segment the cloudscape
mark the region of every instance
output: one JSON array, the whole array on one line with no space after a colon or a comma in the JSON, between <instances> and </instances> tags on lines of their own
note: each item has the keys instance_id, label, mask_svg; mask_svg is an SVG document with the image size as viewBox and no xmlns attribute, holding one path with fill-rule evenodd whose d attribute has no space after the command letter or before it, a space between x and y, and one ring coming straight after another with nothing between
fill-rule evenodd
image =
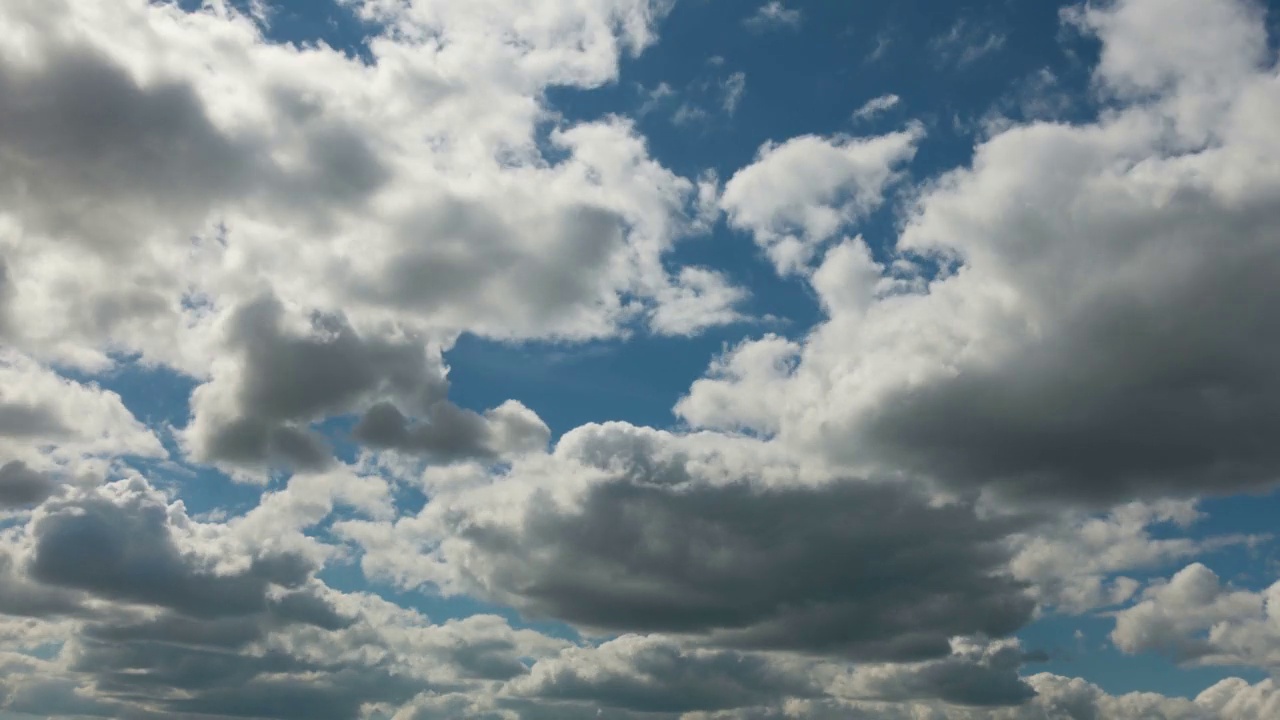
<instances>
[{"instance_id":1,"label":"cloudscape","mask_svg":"<svg viewBox=\"0 0 1280 720\"><path fill-rule=\"evenodd\" d=\"M894 1L774 0L0 0L0 720L451 720L1277 720L1280 708L1280 2L1257 0Z\"/></svg>"}]
</instances>

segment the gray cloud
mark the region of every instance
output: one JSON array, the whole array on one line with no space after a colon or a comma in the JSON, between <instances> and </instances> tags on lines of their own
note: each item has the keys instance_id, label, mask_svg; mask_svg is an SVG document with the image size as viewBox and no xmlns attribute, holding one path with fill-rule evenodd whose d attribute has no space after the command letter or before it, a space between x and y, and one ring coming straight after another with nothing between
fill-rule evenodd
<instances>
[{"instance_id":1,"label":"gray cloud","mask_svg":"<svg viewBox=\"0 0 1280 720\"><path fill-rule=\"evenodd\" d=\"M446 317L471 318L499 311L519 315L519 325L537 327L551 325L561 316L583 306L608 306L608 267L626 248L626 220L613 211L584 204L568 206L532 223L506 218L491 205L449 198L426 205L402 219L397 231L403 251L390 256L374 280L349 277L355 296L406 309L429 310ZM500 309L513 296L523 299L519 308ZM546 237L527 237L530 232L546 233ZM512 242L519 237L529 242Z\"/></svg>"},{"instance_id":2,"label":"gray cloud","mask_svg":"<svg viewBox=\"0 0 1280 720\"><path fill-rule=\"evenodd\" d=\"M0 435L14 438L35 437L55 437L66 434L67 430L59 416L48 407L22 403L0 402Z\"/></svg>"},{"instance_id":3,"label":"gray cloud","mask_svg":"<svg viewBox=\"0 0 1280 720\"><path fill-rule=\"evenodd\" d=\"M25 71L0 63L0 93L7 99L0 111L0 152L5 157L6 177L0 184L0 199L33 226L62 240L85 241L103 250L123 251L161 221L199 222L212 200L233 194L252 184L255 165L253 144L225 136L210 121L198 96L186 84L161 82L145 88L107 56L84 47L51 44L33 68Z\"/></svg>"},{"instance_id":4,"label":"gray cloud","mask_svg":"<svg viewBox=\"0 0 1280 720\"><path fill-rule=\"evenodd\" d=\"M301 556L279 555L252 562L247 569L232 573L216 573L209 562L184 554L174 542L168 520L168 509L146 493L134 493L118 503L103 497L85 496L49 503L31 527L35 542L28 569L31 578L49 586L88 592L100 597L164 607L192 617L210 618L252 614L268 609L267 591L271 584L298 588L315 568Z\"/></svg>"},{"instance_id":5,"label":"gray cloud","mask_svg":"<svg viewBox=\"0 0 1280 720\"><path fill-rule=\"evenodd\" d=\"M861 699L894 702L907 702L917 700L938 700L958 706L993 707L1022 705L1036 696L1036 692L1018 673L1028 659L1044 659L1039 655L1029 655L1014 643L998 643L986 646L965 641L956 641L953 654L947 658L913 665L892 665L854 669L847 687L836 686L834 693Z\"/></svg>"},{"instance_id":6,"label":"gray cloud","mask_svg":"<svg viewBox=\"0 0 1280 720\"><path fill-rule=\"evenodd\" d=\"M863 660L910 660L947 655L951 636L976 633L1002 637L1029 620L1033 602L1004 569L1009 556L1001 541L1015 526L1005 520L980 520L966 504L934 505L907 485L856 481L768 486L751 482L750 476L715 483L701 473L714 474L659 437L618 426L580 429L562 441L558 455L581 457L595 477L572 503L557 501L548 487L528 489L518 466L507 482L455 497L439 493L423 514L442 541L438 559L459 569L459 587L516 607L529 614L611 631L680 633L726 647L804 651ZM499 514L491 492L524 499ZM377 555L365 567L377 572ZM581 472L566 464L562 473Z\"/></svg>"},{"instance_id":7,"label":"gray cloud","mask_svg":"<svg viewBox=\"0 0 1280 720\"><path fill-rule=\"evenodd\" d=\"M351 719L369 702L398 705L427 690L481 694L484 688L528 672L523 659L535 659L565 643L527 631L514 631L500 618L482 615L443 625L431 625L423 617L371 596L338 594L314 579L315 565L285 551L246 557L232 546L223 546L215 559L241 569L213 569L211 546L198 553L178 546L211 542L215 525L195 526L180 504L168 505L144 480L138 479L74 493L40 507L24 530L27 539L0 553L0 628L8 617L23 618L63 647L54 660L30 662L0 680L0 711L134 718L193 718L222 717ZM58 622L64 629L33 624ZM8 656L0 651L0 668Z\"/></svg>"},{"instance_id":8,"label":"gray cloud","mask_svg":"<svg viewBox=\"0 0 1280 720\"><path fill-rule=\"evenodd\" d=\"M807 675L804 662L778 662L766 656L728 651L686 649L662 637L626 636L593 649L575 649L535 664L529 675L512 684L514 693L547 700L584 702L588 705L650 713L677 713L738 708L769 704L786 697L811 697L823 694L816 679Z\"/></svg>"},{"instance_id":9,"label":"gray cloud","mask_svg":"<svg viewBox=\"0 0 1280 720\"><path fill-rule=\"evenodd\" d=\"M369 446L424 454L439 462L472 459L493 459L508 451L544 449L551 434L546 425L535 415L514 404L509 404L483 414L461 408L447 401L439 401L429 406L424 414L426 421L413 424L390 402L377 403L368 410L354 430L354 437Z\"/></svg>"},{"instance_id":10,"label":"gray cloud","mask_svg":"<svg viewBox=\"0 0 1280 720\"><path fill-rule=\"evenodd\" d=\"M360 336L340 314L312 314L309 335L297 335L284 328L285 308L274 296L264 296L240 308L230 320L229 347L240 354L239 375L217 390L230 395L231 415L206 418L197 397L192 425L187 427L200 459L252 465L282 462L301 469L321 469L332 460L326 441L306 427L312 421L349 411L378 396L398 397L416 407L427 407L443 396L447 386L440 368L428 360L424 341L390 341Z\"/></svg>"},{"instance_id":11,"label":"gray cloud","mask_svg":"<svg viewBox=\"0 0 1280 720\"><path fill-rule=\"evenodd\" d=\"M307 425L322 418L364 410L353 438L376 448L423 454L437 461L496 458L504 453L544 448L550 431L534 413L512 401L481 414L457 406L447 400L448 382L438 356L429 355L425 339L386 339L357 332L341 314L312 313L305 335L285 328L286 310L274 296L265 296L239 309L230 320L229 347L240 355L238 374L198 389L191 423L185 431L198 459L252 466L280 464L300 470L320 470L333 462L328 443ZM419 420L413 423L399 408L408 408Z\"/></svg>"},{"instance_id":12,"label":"gray cloud","mask_svg":"<svg viewBox=\"0 0 1280 720\"><path fill-rule=\"evenodd\" d=\"M1270 246L1280 214L1260 206L1248 215L1231 217L1210 198L1187 189L1165 209L1163 218L1133 232L1164 247L1165 261L1148 263L1148 278L1080 294L1060 308L1040 338L991 368L972 368L951 379L891 395L869 428L868 440L892 462L972 484L998 482L1014 493L1063 495L1110 500L1154 488L1187 493L1210 487L1221 491L1273 480L1280 465L1280 447L1270 439L1280 433L1280 349L1280 315L1267 308L1280 307L1280 264ZM1232 238L1209 253L1207 242L1222 237Z\"/></svg>"},{"instance_id":13,"label":"gray cloud","mask_svg":"<svg viewBox=\"0 0 1280 720\"><path fill-rule=\"evenodd\" d=\"M31 469L23 461L13 460L0 466L0 507L10 507L35 505L45 500L55 492L57 485L55 481L46 474Z\"/></svg>"}]
</instances>

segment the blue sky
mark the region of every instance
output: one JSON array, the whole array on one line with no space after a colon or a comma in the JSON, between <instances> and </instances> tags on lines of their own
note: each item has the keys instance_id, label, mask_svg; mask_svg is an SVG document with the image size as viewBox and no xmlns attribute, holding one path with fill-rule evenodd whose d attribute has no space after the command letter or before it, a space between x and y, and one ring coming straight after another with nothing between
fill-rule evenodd
<instances>
[{"instance_id":1,"label":"blue sky","mask_svg":"<svg viewBox=\"0 0 1280 720\"><path fill-rule=\"evenodd\" d=\"M0 325L0 588L0 718L793 718L1271 718L1280 710L1274 433L1280 430L1280 198L1276 3L1247 0L1111 0L1088 3L583 0L529 5L509 0L66 2L0 7L0 175Z\"/></svg>"}]
</instances>

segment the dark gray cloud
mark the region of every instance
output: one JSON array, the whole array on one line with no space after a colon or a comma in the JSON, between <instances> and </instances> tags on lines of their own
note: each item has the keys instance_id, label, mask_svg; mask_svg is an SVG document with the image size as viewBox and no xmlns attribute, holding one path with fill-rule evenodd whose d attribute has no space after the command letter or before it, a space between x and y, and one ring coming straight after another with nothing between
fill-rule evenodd
<instances>
[{"instance_id":1,"label":"dark gray cloud","mask_svg":"<svg viewBox=\"0 0 1280 720\"><path fill-rule=\"evenodd\" d=\"M56 714L65 710L73 715L142 718L231 717L339 720L357 718L366 703L402 704L426 690L471 691L527 673L523 658L538 657L564 644L532 633L513 631L500 617L478 616L438 627L423 618L375 599L337 594L316 581L312 564L286 552L263 553L257 558L233 557L238 551L228 548L217 557L243 569L214 571L210 559L180 549L179 535L193 528L180 505L170 505L142 479L77 492L44 505L25 529L30 540L0 554L0 616L54 620L75 624L58 659L0 680L0 710ZM209 541L208 525L183 541L187 543ZM67 703L50 695L77 691L77 703ZM15 561L11 553L25 554L25 561Z\"/></svg>"},{"instance_id":2,"label":"dark gray cloud","mask_svg":"<svg viewBox=\"0 0 1280 720\"><path fill-rule=\"evenodd\" d=\"M1020 677L1019 672L1027 660L1043 660L1042 655L1025 653L1017 644L1008 643L986 646L960 641L956 652L947 658L914 665L881 666L854 673L848 695L860 699L893 702L903 702L919 700L939 700L959 706L989 707L1022 705L1036 696L1035 690Z\"/></svg>"},{"instance_id":3,"label":"dark gray cloud","mask_svg":"<svg viewBox=\"0 0 1280 720\"><path fill-rule=\"evenodd\" d=\"M412 424L393 404L386 402L377 403L368 410L354 430L354 438L369 446L425 455L439 461L450 461L470 459L494 459L509 450L529 450L545 448L550 436L549 428L530 412L511 412L511 406L482 414L459 407L447 401L439 401L426 408L423 420Z\"/></svg>"},{"instance_id":4,"label":"dark gray cloud","mask_svg":"<svg viewBox=\"0 0 1280 720\"><path fill-rule=\"evenodd\" d=\"M32 526L34 545L27 570L32 579L48 586L86 592L102 598L164 607L190 617L213 618L265 612L269 603L267 592L272 585L296 588L305 582L314 568L308 560L296 555L270 556L251 562L246 570L216 573L210 560L196 558L180 551L172 535L167 507L147 493L138 492L117 501L92 494L47 504Z\"/></svg>"},{"instance_id":5,"label":"dark gray cloud","mask_svg":"<svg viewBox=\"0 0 1280 720\"><path fill-rule=\"evenodd\" d=\"M1044 307L1036 337L991 366L967 368L951 377L890 395L869 423L867 446L898 466L920 470L957 483L998 485L1014 494L1110 501L1135 495L1222 492L1275 482L1280 468L1280 374L1280 257L1275 250L1280 204L1270 202L1230 209L1209 193L1186 187L1173 196L1157 217L1135 217L1097 230L1125 243L1160 245L1160 259L1140 260L1137 249L1114 262L1131 270L1109 279L1102 275L1053 301L1039 261L1016 280Z\"/></svg>"},{"instance_id":6,"label":"dark gray cloud","mask_svg":"<svg viewBox=\"0 0 1280 720\"><path fill-rule=\"evenodd\" d=\"M277 299L268 294L240 308L230 321L229 347L241 355L240 376L222 390L233 395L236 417L200 419L198 402L193 425L201 459L252 465L281 462L304 470L324 467L332 458L326 442L306 427L313 420L354 410L359 405L380 396L392 396L415 407L426 407L442 398L447 389L441 368L429 360L424 341L390 341L360 336L340 314L312 314L309 335L292 334L284 327L285 309Z\"/></svg>"},{"instance_id":7,"label":"dark gray cloud","mask_svg":"<svg viewBox=\"0 0 1280 720\"><path fill-rule=\"evenodd\" d=\"M658 637L627 636L590 650L573 650L535 664L529 675L513 684L516 693L545 700L584 702L590 706L654 713L676 713L719 710L766 705L788 697L814 697L824 694L816 678L809 675L805 663L776 661L767 656L729 651L687 649L669 640Z\"/></svg>"},{"instance_id":8,"label":"dark gray cloud","mask_svg":"<svg viewBox=\"0 0 1280 720\"><path fill-rule=\"evenodd\" d=\"M215 380L216 391L230 396L234 416L204 410L198 397L192 424L188 428L200 459L252 466L281 464L300 470L321 470L333 461L328 443L307 425L326 417L364 411L353 438L372 447L426 455L435 460L492 459L506 452L545 448L550 432L542 421L518 403L509 402L482 414L459 407L447 400L448 384L441 362L429 354L426 342L419 338L387 339L359 334L341 314L312 313L308 335L286 330L286 308L272 296L265 296L239 309L231 319L230 348L240 355L240 375L224 385ZM405 416L402 406L418 420ZM199 392L215 391L208 385Z\"/></svg>"},{"instance_id":9,"label":"dark gray cloud","mask_svg":"<svg viewBox=\"0 0 1280 720\"><path fill-rule=\"evenodd\" d=\"M76 591L43 585L28 578L23 568L8 551L0 551L0 615L33 618L44 618L78 614L84 611L82 595Z\"/></svg>"},{"instance_id":10,"label":"dark gray cloud","mask_svg":"<svg viewBox=\"0 0 1280 720\"><path fill-rule=\"evenodd\" d=\"M46 474L32 469L22 461L14 460L0 466L0 508L36 505L50 497L56 491L57 483Z\"/></svg>"},{"instance_id":11,"label":"dark gray cloud","mask_svg":"<svg viewBox=\"0 0 1280 720\"><path fill-rule=\"evenodd\" d=\"M1008 520L981 520L967 504L937 505L905 485L846 480L818 485L768 485L746 481L714 482L698 475L688 457L646 446L643 437L629 443L589 435L578 452L607 472L567 506L540 489L507 513L494 513L488 501L442 500L438 531L450 539L441 549L441 558L464 569L460 581L482 595L511 604L534 616L556 618L587 627L616 631L681 633L726 647L803 651L863 660L913 660L948 655L952 636L979 633L995 637L1013 632L1031 618L1032 601L1006 571L1007 551L1001 542L1014 527Z\"/></svg>"}]
</instances>

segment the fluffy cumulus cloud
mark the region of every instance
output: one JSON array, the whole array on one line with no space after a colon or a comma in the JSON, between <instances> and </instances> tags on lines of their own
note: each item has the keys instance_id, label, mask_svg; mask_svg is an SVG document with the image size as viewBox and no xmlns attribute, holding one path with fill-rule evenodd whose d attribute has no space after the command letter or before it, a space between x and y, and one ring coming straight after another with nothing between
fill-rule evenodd
<instances>
[{"instance_id":1,"label":"fluffy cumulus cloud","mask_svg":"<svg viewBox=\"0 0 1280 720\"><path fill-rule=\"evenodd\" d=\"M904 210L905 223L890 256L877 256L857 238L834 245L813 274L813 287L829 316L800 343L783 348L772 338L736 347L680 402L679 413L700 427L744 427L776 435L779 441L865 473L903 469L961 489L976 488L1023 499L1062 497L1089 502L1266 485L1276 476L1276 317L1279 137L1269 119L1280 103L1273 61L1258 8L1235 0L1171 3L1131 0L1069 11L1064 20L1101 40L1101 57L1092 84L1112 104L1096 121L1074 124L1035 122L1011 126L978 144L972 162L926 184ZM814 171L797 181L789 149L833 147L812 139L772 149L726 185L730 220L772 243L833 237L857 226L856 210L877 199L888 170L882 165L852 188ZM753 203L738 202L747 187L784 187Z\"/></svg>"},{"instance_id":2,"label":"fluffy cumulus cloud","mask_svg":"<svg viewBox=\"0 0 1280 720\"><path fill-rule=\"evenodd\" d=\"M1233 588L1203 564L1195 563L1180 570L1165 582L1154 584L1146 589L1137 603L1117 613L1116 624L1111 637L1117 648L1127 653L1158 652L1184 663L1256 666L1274 669L1280 666L1280 582L1258 592Z\"/></svg>"},{"instance_id":3,"label":"fluffy cumulus cloud","mask_svg":"<svg viewBox=\"0 0 1280 720\"><path fill-rule=\"evenodd\" d=\"M936 505L912 489L882 482L851 480L809 481L784 464L754 469L761 449L751 441L719 447L665 433L615 424L577 429L561 440L552 456L532 459L477 484L437 488L421 514L389 523L352 520L337 529L365 546L364 571L414 587L428 582L449 592L472 594L514 606L531 615L569 621L588 631L677 633L697 641L737 648L815 652L863 660L910 660L946 655L951 636L970 633L1007 635L1029 619L1033 606L1022 585L1006 573L1007 552L1001 541L1017 521L1001 518L983 521L968 504Z\"/></svg>"},{"instance_id":4,"label":"fluffy cumulus cloud","mask_svg":"<svg viewBox=\"0 0 1280 720\"><path fill-rule=\"evenodd\" d=\"M1 42L5 173L6 332L48 357L90 366L107 362L106 346L202 373L212 343L204 328L267 286L292 307L346 313L361 331L401 326L446 337L463 329L503 337L553 336L579 338L613 335L624 325L648 322L673 290L688 289L711 311L728 298L687 287L663 265L662 256L690 227L695 184L654 162L632 124L620 118L553 127L547 143L538 141L554 118L541 95L553 86L593 87L615 78L619 58L651 44L653 24L665 9L640 0L543 9L521 5L358 3L355 10L385 30L367 41L371 64L329 49L269 43L251 19L219 6L200 13L134 0L108 12L97 3L62 0L52 5L24 2L7 5ZM75 279L78 292L58 292Z\"/></svg>"},{"instance_id":5,"label":"fluffy cumulus cloud","mask_svg":"<svg viewBox=\"0 0 1280 720\"><path fill-rule=\"evenodd\" d=\"M764 248L781 273L795 272L805 267L818 247L882 204L888 184L895 179L899 166L912 157L923 130L918 124L906 130L872 138L801 136L779 143L767 143L760 148L754 163L736 172L726 183L720 203L733 227L751 233L757 244Z\"/></svg>"},{"instance_id":6,"label":"fluffy cumulus cloud","mask_svg":"<svg viewBox=\"0 0 1280 720\"><path fill-rule=\"evenodd\" d=\"M947 131L926 114L864 136L848 128L928 106L922 94L861 88L841 114L846 124L780 132L748 118L769 97L771 74L715 55L692 82L705 123L663 123L663 133L695 133L732 163L677 157L644 117L675 90L659 77L634 117L591 109L681 15L669 0L345 0L333 6L356 35L348 48L279 39L275 3L17 0L0 3L0 718L405 720L619 718L626 720L1266 720L1280 715L1280 667L1280 583L1227 564L1273 538L1213 521L1205 495L1270 489L1280 468L1280 130L1280 78L1265 10L1246 0L1119 0L1064 8L1063 29L1096 41L1089 118L992 123L958 167L927 169ZM725 345L677 402L667 427L640 426L627 406L569 428L581 408L539 406L506 377L478 390L449 369L464 334L504 350L596 341L647 362L655 348L705 348L712 327ZM1107 622L1109 646L1130 660L1255 670L1178 696L1105 687L1036 666L1059 658L1018 633L1045 616ZM752 43L805 42L827 12L769 1L719 23ZM1005 43L984 19L957 16L939 24L957 72ZM807 329L765 313L774 300L752 295L799 288L819 318Z\"/></svg>"}]
</instances>

